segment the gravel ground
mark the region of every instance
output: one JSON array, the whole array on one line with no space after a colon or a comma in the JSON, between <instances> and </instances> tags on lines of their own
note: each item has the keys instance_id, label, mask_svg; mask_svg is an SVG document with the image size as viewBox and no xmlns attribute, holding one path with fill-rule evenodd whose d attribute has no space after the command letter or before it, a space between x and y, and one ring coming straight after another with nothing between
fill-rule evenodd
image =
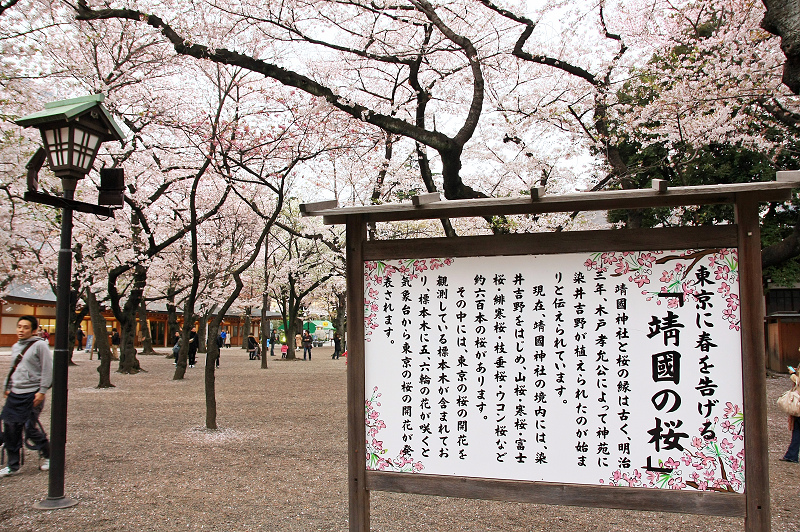
<instances>
[{"instance_id":1,"label":"gravel ground","mask_svg":"<svg viewBox=\"0 0 800 532\"><path fill-rule=\"evenodd\" d=\"M20 475L0 480L0 532L61 531L91 532L118 531L347 531L345 360L330 360L331 348L315 348L313 362L270 360L269 370L259 370L259 361L249 361L245 350L223 349L221 369L217 372L218 420L221 430L212 434L204 430L203 368L188 369L185 381L172 381L173 363L160 355L139 357L147 372L132 376L111 373L115 389L97 390L96 363L80 352L74 356L79 365L70 369L69 415L65 493L81 502L70 510L36 511L31 504L47 495L47 475L36 468L37 459L31 451ZM371 529L388 532L445 531L643 531L657 528L663 531L743 531L743 519L519 504L373 492L371 496ZM777 396L790 386L787 376L768 377L772 531L797 532L800 526L793 516L800 484L800 466L778 461L789 441L785 417L774 407ZM0 354L0 368L4 373L11 360L7 350Z\"/></svg>"}]
</instances>

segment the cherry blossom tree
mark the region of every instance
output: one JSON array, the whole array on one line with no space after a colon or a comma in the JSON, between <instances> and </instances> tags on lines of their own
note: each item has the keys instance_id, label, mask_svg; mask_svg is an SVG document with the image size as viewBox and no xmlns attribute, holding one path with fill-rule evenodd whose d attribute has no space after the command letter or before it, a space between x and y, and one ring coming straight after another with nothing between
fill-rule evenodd
<instances>
[{"instance_id":1,"label":"cherry blossom tree","mask_svg":"<svg viewBox=\"0 0 800 532\"><path fill-rule=\"evenodd\" d=\"M460 174L464 147L474 134L482 111L485 95L483 71L477 49L471 39L450 27L427 0L419 0L403 6L380 10L365 4L355 3L357 17L350 17L334 3L304 4L300 2L288 5L283 13L244 3L236 7L221 6L214 11L215 26L227 25L230 29L240 22L258 36L258 42L241 42L247 36L241 32L213 31L199 19L186 24L176 18L144 13L135 9L91 9L85 1L78 4L78 18L82 20L117 19L142 21L161 32L178 54L214 61L247 69L324 100L330 105L355 118L392 134L412 139L435 150L440 156L444 194L450 199L486 196L462 181ZM399 117L392 105L409 105L415 109L417 98L431 99L431 94L420 94L410 81L403 86L404 97L396 99L381 93L389 76L407 76L408 69L417 69L435 62L426 73L426 88L433 86L437 77L446 76L463 89L464 71L472 78L467 94L457 94L457 98L466 103L464 116L460 119L452 117L450 123L459 123L448 136L434 125L421 125ZM281 45L294 44L296 53L313 48L339 52L345 57L343 79L325 83L320 76L309 76L277 64ZM321 38L326 30L348 38L349 42L339 43ZM296 22L304 19L320 25L327 21L327 28L314 31L307 24ZM359 87L350 94L341 94L339 88L352 83ZM234 51L235 47L252 49L251 55ZM213 33L214 45L202 44ZM258 54L265 38L269 40L263 52ZM391 26L403 26L401 31L390 30ZM239 46L229 39L235 35ZM376 74L367 80L366 72Z\"/></svg>"},{"instance_id":2,"label":"cherry blossom tree","mask_svg":"<svg viewBox=\"0 0 800 532\"><path fill-rule=\"evenodd\" d=\"M556 194L582 189L646 187L656 175L684 185L694 183L693 163L712 164L741 149L766 157L747 178L760 178L781 165L789 168L800 115L795 97L780 84L784 58L777 38L757 28L762 21L770 30L770 13L756 0L552 2L524 4L487 0L455 0L447 3L413 0L392 4L293 0L278 7L248 1L183 6L155 3L146 7L122 0L105 4L81 2L74 8L54 1L41 17L36 35L79 45L58 47L68 52L45 57L41 49L10 49L9 57L29 55L62 86L107 93L109 104L131 132L130 140L101 157L102 165L125 165L133 184L126 211L135 211L138 224L121 216L104 246L125 251L118 257L100 258L92 278L115 277L107 292L124 313L128 302L137 310L138 286L154 299L176 288L192 313L211 318L213 305L204 292L220 290L222 276L200 280L192 302L192 275L171 279L148 270L175 246L184 245L188 266L192 223L188 202L194 181L199 178L197 194L209 213L225 193L236 195L245 184L235 181L253 162L228 157L244 139L277 136L282 110L302 106L317 113L309 140L335 135L337 147L317 151L315 158L299 161L287 178L296 180L290 193L307 199L325 190L347 205L398 201L423 192L443 191L446 198L520 195L539 185ZM471 220L442 221L442 229L426 223L370 227L371 236L382 236L569 229L593 223L568 213L538 217L517 217L476 224ZM779 263L799 253L796 219L782 215L779 229L764 254L765 265ZM705 216L697 210L693 220L677 215L635 210L620 222L629 227L668 223L694 223ZM234 105L217 119L212 110L223 86L212 79L217 71L240 75ZM197 261L202 271L235 267L234 263L204 255L201 248ZM270 99L276 108L258 115L257 95ZM86 221L86 242L101 231ZM88 196L97 176L91 175L80 192ZM210 217L199 215L198 242ZM34 25L18 14L12 28ZM25 157L17 156L13 174L18 176ZM4 18L21 8L19 3L0 13ZM764 215L782 210L770 205Z\"/></svg>"},{"instance_id":3,"label":"cherry blossom tree","mask_svg":"<svg viewBox=\"0 0 800 532\"><path fill-rule=\"evenodd\" d=\"M300 219L297 212L290 212L276 224L283 230L272 235L273 240L270 245L274 249L271 259L270 269L274 272L274 281L269 290L271 296L276 302L282 318L288 344L292 344L297 333L296 324L308 304L307 298L320 287L342 270L341 254L333 251L330 244L336 240L336 235L331 235L328 239L322 232L323 228L311 226L321 223L316 219ZM295 359L294 350L290 349L286 358Z\"/></svg>"}]
</instances>

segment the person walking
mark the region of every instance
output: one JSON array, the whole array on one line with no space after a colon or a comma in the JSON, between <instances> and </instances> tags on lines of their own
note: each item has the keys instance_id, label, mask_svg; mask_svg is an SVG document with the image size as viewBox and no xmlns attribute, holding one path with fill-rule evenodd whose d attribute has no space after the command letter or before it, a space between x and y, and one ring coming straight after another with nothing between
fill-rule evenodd
<instances>
[{"instance_id":1,"label":"person walking","mask_svg":"<svg viewBox=\"0 0 800 532\"><path fill-rule=\"evenodd\" d=\"M119 360L119 347L121 343L120 335L119 334L118 329L115 328L112 334L111 342L112 346L112 360Z\"/></svg>"},{"instance_id":2,"label":"person walking","mask_svg":"<svg viewBox=\"0 0 800 532\"><path fill-rule=\"evenodd\" d=\"M220 332L220 336L222 340L222 345L220 346L221 348L225 346L226 343L227 333L224 329Z\"/></svg>"},{"instance_id":3,"label":"person walking","mask_svg":"<svg viewBox=\"0 0 800 532\"><path fill-rule=\"evenodd\" d=\"M77 331L76 332L76 337L78 346L78 350L84 349L83 348L83 342L85 334L84 333L81 327L78 327Z\"/></svg>"},{"instance_id":4,"label":"person walking","mask_svg":"<svg viewBox=\"0 0 800 532\"><path fill-rule=\"evenodd\" d=\"M308 360L311 360L311 353L313 345L313 340L311 336L307 330L305 330L302 337L303 351L303 359L306 360L306 355L308 356Z\"/></svg>"},{"instance_id":5,"label":"person walking","mask_svg":"<svg viewBox=\"0 0 800 532\"><path fill-rule=\"evenodd\" d=\"M199 344L199 339L198 335L196 331L196 327L193 326L190 331L189 335L188 344L188 363L190 368L194 368L196 364L196 355L198 350Z\"/></svg>"},{"instance_id":6,"label":"person walking","mask_svg":"<svg viewBox=\"0 0 800 532\"><path fill-rule=\"evenodd\" d=\"M302 349L303 343L303 339L302 334L298 333L295 335L295 339L296 351L298 351Z\"/></svg>"},{"instance_id":7,"label":"person walking","mask_svg":"<svg viewBox=\"0 0 800 532\"><path fill-rule=\"evenodd\" d=\"M800 417L789 415L788 418L789 430L791 433L791 440L788 448L784 456L779 459L782 461L796 463L800 462ZM798 387L798 378L800 369L794 369L794 371L790 377L795 387Z\"/></svg>"},{"instance_id":8,"label":"person walking","mask_svg":"<svg viewBox=\"0 0 800 532\"><path fill-rule=\"evenodd\" d=\"M39 468L44 471L49 470L50 447L47 437L39 428L38 418L45 404L46 393L52 385L53 369L52 355L48 344L42 339L34 334L38 328L38 320L32 316L23 316L18 319L16 328L18 341L12 346L12 364L4 385L5 404L0 414L3 424L3 441L8 458L7 466L0 470L0 478L18 473L20 466L20 451L23 444L23 429L27 439L33 442L42 459Z\"/></svg>"},{"instance_id":9,"label":"person walking","mask_svg":"<svg viewBox=\"0 0 800 532\"><path fill-rule=\"evenodd\" d=\"M270 356L274 357L275 355L274 353L275 345L278 341L278 337L277 333L275 329L274 328L271 332L270 337Z\"/></svg>"},{"instance_id":10,"label":"person walking","mask_svg":"<svg viewBox=\"0 0 800 532\"><path fill-rule=\"evenodd\" d=\"M219 353L215 362L215 368L219 368L220 361L221 351L224 345L225 340L224 337L224 331L218 335L217 340L218 351Z\"/></svg>"},{"instance_id":11,"label":"person walking","mask_svg":"<svg viewBox=\"0 0 800 532\"><path fill-rule=\"evenodd\" d=\"M338 332L335 332L333 338L334 348L334 352L331 358L337 360L340 358L341 350L341 338Z\"/></svg>"}]
</instances>

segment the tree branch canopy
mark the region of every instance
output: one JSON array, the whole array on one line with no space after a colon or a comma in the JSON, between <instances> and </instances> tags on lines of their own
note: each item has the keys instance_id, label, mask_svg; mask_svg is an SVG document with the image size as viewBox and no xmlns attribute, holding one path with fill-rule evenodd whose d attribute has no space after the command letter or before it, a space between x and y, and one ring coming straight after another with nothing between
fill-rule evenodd
<instances>
[{"instance_id":1,"label":"tree branch canopy","mask_svg":"<svg viewBox=\"0 0 800 532\"><path fill-rule=\"evenodd\" d=\"M450 31L433 11L433 7L425 2L418 2L417 6L450 38L464 50L474 75L474 92L467 119L454 139L443 133L426 129L395 117L380 113L337 94L330 88L306 76L259 59L224 48L213 48L188 41L159 16L132 9L91 9L85 0L78 0L76 19L85 21L119 19L145 23L157 30L170 42L177 54L242 68L262 75L289 87L293 87L313 96L322 98L335 108L358 120L375 126L387 132L403 136L435 149L442 157L445 196L450 199L485 197L485 195L464 184L459 174L462 165L460 160L464 145L471 137L477 126L483 104L483 79L476 50L469 40Z\"/></svg>"}]
</instances>

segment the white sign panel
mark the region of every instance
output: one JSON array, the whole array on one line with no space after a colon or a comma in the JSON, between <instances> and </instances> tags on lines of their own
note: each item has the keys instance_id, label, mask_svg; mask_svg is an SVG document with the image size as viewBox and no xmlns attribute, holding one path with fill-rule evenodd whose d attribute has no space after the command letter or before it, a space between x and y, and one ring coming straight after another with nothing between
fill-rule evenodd
<instances>
[{"instance_id":1,"label":"white sign panel","mask_svg":"<svg viewBox=\"0 0 800 532\"><path fill-rule=\"evenodd\" d=\"M421 259L365 262L367 468L373 470L568 483L744 492L744 446L738 265L736 249L590 253L560 255Z\"/></svg>"}]
</instances>

